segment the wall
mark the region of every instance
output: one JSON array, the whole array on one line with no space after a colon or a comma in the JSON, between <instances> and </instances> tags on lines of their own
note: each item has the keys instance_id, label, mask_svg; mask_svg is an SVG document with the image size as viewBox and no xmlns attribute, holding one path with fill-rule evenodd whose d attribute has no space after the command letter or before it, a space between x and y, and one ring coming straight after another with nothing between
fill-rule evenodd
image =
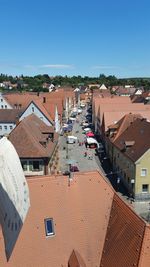
<instances>
[{"instance_id":1,"label":"wall","mask_svg":"<svg viewBox=\"0 0 150 267\"><path fill-rule=\"evenodd\" d=\"M25 111L20 118L20 121L26 117L33 113L45 123L46 125L51 126L52 126L51 122L47 119L43 113L33 104L35 103L31 103L27 109Z\"/></svg>"},{"instance_id":2,"label":"wall","mask_svg":"<svg viewBox=\"0 0 150 267\"><path fill-rule=\"evenodd\" d=\"M0 109L12 109L11 105L3 98L2 94L0 94Z\"/></svg>"},{"instance_id":3,"label":"wall","mask_svg":"<svg viewBox=\"0 0 150 267\"><path fill-rule=\"evenodd\" d=\"M118 177L122 178L121 179L121 180L130 193L133 193L133 196L135 192L134 192L134 188L137 188L134 185L135 181L136 183L135 176L135 166L134 162L133 162L128 158L118 149L114 146L113 163L113 167L118 173Z\"/></svg>"},{"instance_id":4,"label":"wall","mask_svg":"<svg viewBox=\"0 0 150 267\"><path fill-rule=\"evenodd\" d=\"M0 137L7 135L15 128L16 124L12 123L0 123ZM6 128L7 126L7 130Z\"/></svg>"},{"instance_id":5,"label":"wall","mask_svg":"<svg viewBox=\"0 0 150 267\"><path fill-rule=\"evenodd\" d=\"M24 171L24 174L27 176L35 175L35 176L39 175L43 175L45 174L44 171L45 170L44 167L45 163L44 165L44 160L40 159L21 159L21 163ZM40 166L39 167L39 172L38 170L36 171L37 170L32 170L33 168L33 164L31 163L36 161L38 161Z\"/></svg>"},{"instance_id":6,"label":"wall","mask_svg":"<svg viewBox=\"0 0 150 267\"><path fill-rule=\"evenodd\" d=\"M148 150L136 163L136 181L135 188L136 196L135 196L137 200L139 200L150 199L150 150ZM142 192L142 185L144 184L148 184L149 188L148 192ZM141 171L142 167L143 169L147 169L147 175L145 176L141 176Z\"/></svg>"}]
</instances>

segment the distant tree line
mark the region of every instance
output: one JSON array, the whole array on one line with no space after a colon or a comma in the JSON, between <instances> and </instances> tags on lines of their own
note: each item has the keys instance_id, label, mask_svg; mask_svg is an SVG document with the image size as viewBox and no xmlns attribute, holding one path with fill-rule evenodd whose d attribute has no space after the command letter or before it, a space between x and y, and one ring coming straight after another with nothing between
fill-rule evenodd
<instances>
[{"instance_id":1,"label":"distant tree line","mask_svg":"<svg viewBox=\"0 0 150 267\"><path fill-rule=\"evenodd\" d=\"M24 75L14 77L9 75L1 74L0 75L0 83L4 82L5 81L9 81L13 84L17 84L17 88L15 89L22 91L46 91L49 89L43 89L43 85L44 83L51 84L51 83L55 85L56 86L60 85L61 86L72 86L70 87L86 86L89 84L105 84L106 86L111 88L112 86L123 85L121 86L128 85L132 85L136 87L140 87L143 86L145 90L149 90L150 88L150 78L129 78L119 79L112 75L107 76L103 74L101 74L97 77L91 77L85 76L83 77L79 75L80 76L74 76L70 77L66 75L67 76L59 76L51 77L47 74L41 75L37 75L32 77L30 76L22 76Z\"/></svg>"}]
</instances>

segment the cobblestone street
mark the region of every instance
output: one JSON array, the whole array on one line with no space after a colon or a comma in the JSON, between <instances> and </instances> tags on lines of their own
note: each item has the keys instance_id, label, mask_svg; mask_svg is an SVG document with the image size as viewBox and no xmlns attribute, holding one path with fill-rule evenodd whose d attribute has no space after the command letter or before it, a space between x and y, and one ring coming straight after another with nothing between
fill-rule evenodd
<instances>
[{"instance_id":1,"label":"cobblestone street","mask_svg":"<svg viewBox=\"0 0 150 267\"><path fill-rule=\"evenodd\" d=\"M68 163L66 162L70 161L74 164L72 165L77 165L79 169L79 171L87 171L98 170L103 171L102 167L101 169L101 164L98 157L96 156L95 149L90 149L89 147L87 150L84 143L85 139L85 134L81 133L83 132L82 128L80 124L83 119L85 119L85 115L86 111L84 110L82 114L78 116L78 124L76 121L74 124L72 134L78 138L77 142L74 144L67 144L66 141L66 137L64 136L60 136L59 144L60 158L60 171L63 172L68 169ZM87 156L85 158L85 151L87 152ZM83 143L80 147L79 142ZM92 159L89 159L89 155L90 157Z\"/></svg>"}]
</instances>

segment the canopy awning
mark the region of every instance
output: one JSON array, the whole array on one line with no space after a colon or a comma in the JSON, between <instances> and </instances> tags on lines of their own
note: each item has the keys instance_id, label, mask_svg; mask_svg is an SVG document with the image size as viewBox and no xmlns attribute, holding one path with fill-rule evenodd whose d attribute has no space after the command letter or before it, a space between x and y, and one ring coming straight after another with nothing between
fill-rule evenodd
<instances>
[{"instance_id":1,"label":"canopy awning","mask_svg":"<svg viewBox=\"0 0 150 267\"><path fill-rule=\"evenodd\" d=\"M88 137L94 137L94 134L91 132L90 132L85 135Z\"/></svg>"}]
</instances>

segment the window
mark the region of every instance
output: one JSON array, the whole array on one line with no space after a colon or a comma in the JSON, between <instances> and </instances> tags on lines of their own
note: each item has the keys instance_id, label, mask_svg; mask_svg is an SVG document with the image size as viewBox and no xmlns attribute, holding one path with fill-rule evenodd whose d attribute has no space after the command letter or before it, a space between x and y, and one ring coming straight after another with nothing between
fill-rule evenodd
<instances>
[{"instance_id":1,"label":"window","mask_svg":"<svg viewBox=\"0 0 150 267\"><path fill-rule=\"evenodd\" d=\"M5 109L7 109L7 105L5 105Z\"/></svg>"},{"instance_id":2,"label":"window","mask_svg":"<svg viewBox=\"0 0 150 267\"><path fill-rule=\"evenodd\" d=\"M1 97L1 102L3 102L3 99Z\"/></svg>"},{"instance_id":3,"label":"window","mask_svg":"<svg viewBox=\"0 0 150 267\"><path fill-rule=\"evenodd\" d=\"M13 128L12 124L11 126L10 124L10 130L14 129Z\"/></svg>"},{"instance_id":4,"label":"window","mask_svg":"<svg viewBox=\"0 0 150 267\"><path fill-rule=\"evenodd\" d=\"M146 176L147 174L147 169L143 168L142 170L141 168L141 176Z\"/></svg>"},{"instance_id":5,"label":"window","mask_svg":"<svg viewBox=\"0 0 150 267\"><path fill-rule=\"evenodd\" d=\"M34 112L34 107L32 107L32 112Z\"/></svg>"},{"instance_id":6,"label":"window","mask_svg":"<svg viewBox=\"0 0 150 267\"><path fill-rule=\"evenodd\" d=\"M39 170L39 161L33 161L33 170Z\"/></svg>"},{"instance_id":7,"label":"window","mask_svg":"<svg viewBox=\"0 0 150 267\"><path fill-rule=\"evenodd\" d=\"M51 218L46 219L44 220L45 224L45 228L46 236L50 236L55 234L54 231L53 219Z\"/></svg>"},{"instance_id":8,"label":"window","mask_svg":"<svg viewBox=\"0 0 150 267\"><path fill-rule=\"evenodd\" d=\"M147 184L143 184L142 187L142 191L143 193L147 193L149 190L149 185Z\"/></svg>"},{"instance_id":9,"label":"window","mask_svg":"<svg viewBox=\"0 0 150 267\"><path fill-rule=\"evenodd\" d=\"M42 161L29 161L29 170L32 171L42 171Z\"/></svg>"},{"instance_id":10,"label":"window","mask_svg":"<svg viewBox=\"0 0 150 267\"><path fill-rule=\"evenodd\" d=\"M7 125L6 126L5 124L4 129L7 130Z\"/></svg>"},{"instance_id":11,"label":"window","mask_svg":"<svg viewBox=\"0 0 150 267\"><path fill-rule=\"evenodd\" d=\"M2 130L2 126L0 126L0 130Z\"/></svg>"},{"instance_id":12,"label":"window","mask_svg":"<svg viewBox=\"0 0 150 267\"><path fill-rule=\"evenodd\" d=\"M3 109L3 105L1 105L2 110Z\"/></svg>"},{"instance_id":13,"label":"window","mask_svg":"<svg viewBox=\"0 0 150 267\"><path fill-rule=\"evenodd\" d=\"M21 164L24 171L27 171L27 161L21 161Z\"/></svg>"}]
</instances>

